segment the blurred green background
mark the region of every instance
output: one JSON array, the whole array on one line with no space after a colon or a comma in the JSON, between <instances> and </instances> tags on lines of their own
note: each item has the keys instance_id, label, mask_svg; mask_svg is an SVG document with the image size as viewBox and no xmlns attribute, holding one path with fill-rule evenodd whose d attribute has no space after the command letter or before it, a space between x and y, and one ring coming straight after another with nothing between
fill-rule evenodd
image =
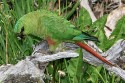
<instances>
[{"instance_id":1,"label":"blurred green background","mask_svg":"<svg viewBox=\"0 0 125 83\"><path fill-rule=\"evenodd\" d=\"M15 33L13 32L14 26L17 20L22 16L29 12L40 9L45 9L56 12L58 15L59 11L59 5L58 0L1 0L0 3L0 65L5 64L15 64L19 61L26 58L25 57L25 56L29 56L32 52L32 48L33 44L35 44L40 41L38 40L36 40L31 37L28 37L24 40L18 40L18 39ZM49 82L56 83L124 83L124 81L120 79L121 78L114 75L115 74L109 75L109 74L102 66L96 67L93 66L85 62L83 62L82 56L83 56L80 49L78 49L78 51L80 55L79 57L70 59L64 59L53 62L51 62L48 66L46 70L46 76L45 83L51 83ZM91 19L87 11L83 9L79 9L79 2L71 0L61 0L60 8L61 12L61 16L69 20L75 25L78 27L80 27L79 29L84 31L88 31L88 30L84 28L89 25L93 27L96 27L92 25ZM104 50L105 50L110 47L104 48L103 45L104 47L104 42L102 43L98 43L98 46ZM60 70L63 71L67 75L63 76L59 76L61 75L57 72ZM102 41L105 40L105 36L103 32L103 29L101 32L104 37L102 37L98 39ZM98 37L100 36L99 33L90 33ZM93 29L95 28L91 28L89 34ZM104 22L105 24L105 20L103 20ZM80 14L77 13L81 12L80 13ZM99 30L101 29L99 28L98 28ZM83 16L81 15L84 14ZM84 20L83 18L84 16Z\"/></svg>"}]
</instances>

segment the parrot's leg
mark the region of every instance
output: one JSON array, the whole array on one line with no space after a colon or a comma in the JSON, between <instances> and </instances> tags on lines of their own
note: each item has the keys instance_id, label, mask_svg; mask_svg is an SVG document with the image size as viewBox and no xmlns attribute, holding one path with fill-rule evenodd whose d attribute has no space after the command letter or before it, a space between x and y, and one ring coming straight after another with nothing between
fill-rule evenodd
<instances>
[{"instance_id":1,"label":"parrot's leg","mask_svg":"<svg viewBox=\"0 0 125 83\"><path fill-rule=\"evenodd\" d=\"M48 43L50 51L51 52L53 53L56 52L56 48L59 46L59 42L57 42L49 37L46 38L46 39Z\"/></svg>"},{"instance_id":2,"label":"parrot's leg","mask_svg":"<svg viewBox=\"0 0 125 83\"><path fill-rule=\"evenodd\" d=\"M56 52L64 52L66 50L65 47L65 43L63 42L58 42L60 41L56 42L58 41L52 39L48 37L48 38L45 39L47 40L49 47L50 51L58 53Z\"/></svg>"},{"instance_id":3,"label":"parrot's leg","mask_svg":"<svg viewBox=\"0 0 125 83\"><path fill-rule=\"evenodd\" d=\"M103 57L99 54L86 44L81 42L76 42L76 44L90 53L96 57L100 60L107 64L111 66L116 66L110 62Z\"/></svg>"}]
</instances>

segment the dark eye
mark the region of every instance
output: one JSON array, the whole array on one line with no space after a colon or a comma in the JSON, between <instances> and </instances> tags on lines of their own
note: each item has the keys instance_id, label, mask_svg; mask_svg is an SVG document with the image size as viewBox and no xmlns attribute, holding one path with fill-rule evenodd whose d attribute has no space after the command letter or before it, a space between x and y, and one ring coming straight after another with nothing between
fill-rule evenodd
<instances>
[{"instance_id":1,"label":"dark eye","mask_svg":"<svg viewBox=\"0 0 125 83\"><path fill-rule=\"evenodd\" d=\"M21 29L21 32L24 32L24 25Z\"/></svg>"}]
</instances>

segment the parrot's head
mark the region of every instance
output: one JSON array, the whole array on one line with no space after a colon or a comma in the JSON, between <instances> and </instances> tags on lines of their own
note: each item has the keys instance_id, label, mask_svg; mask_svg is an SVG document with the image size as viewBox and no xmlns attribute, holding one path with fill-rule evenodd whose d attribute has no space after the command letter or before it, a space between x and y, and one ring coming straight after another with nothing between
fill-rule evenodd
<instances>
[{"instance_id":1,"label":"parrot's head","mask_svg":"<svg viewBox=\"0 0 125 83\"><path fill-rule=\"evenodd\" d=\"M16 24L14 28L14 32L16 33L18 37L22 39L23 37L24 39L25 33L25 24L23 20L19 19Z\"/></svg>"},{"instance_id":2,"label":"parrot's head","mask_svg":"<svg viewBox=\"0 0 125 83\"><path fill-rule=\"evenodd\" d=\"M24 36L31 34L31 27L34 26L35 23L33 23L33 19L35 18L31 19L33 18L29 18L32 16L29 15L25 15L21 17L16 23L15 28L14 26L14 31L17 35L18 37L23 39L24 38L26 37ZM27 16L31 16L29 17Z\"/></svg>"}]
</instances>

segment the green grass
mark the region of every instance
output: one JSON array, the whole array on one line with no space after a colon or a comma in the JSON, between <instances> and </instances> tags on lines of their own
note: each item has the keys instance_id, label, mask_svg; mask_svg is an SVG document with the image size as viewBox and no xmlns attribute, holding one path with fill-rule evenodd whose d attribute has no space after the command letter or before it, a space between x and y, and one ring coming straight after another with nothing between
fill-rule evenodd
<instances>
[{"instance_id":1,"label":"green grass","mask_svg":"<svg viewBox=\"0 0 125 83\"><path fill-rule=\"evenodd\" d=\"M16 22L20 17L29 12L40 9L47 9L51 8L50 10L54 9L54 11L58 13L58 6L57 6L55 8L54 4L56 5L56 4L58 5L58 3L55 4L56 0L37 0L37 6L34 5L34 0L2 0L0 4L0 65L8 63L11 64L15 64L20 60L25 58L25 56L29 56L32 52L32 45L37 42L30 37L27 37L27 39L20 41L18 40L15 33L13 32L14 26ZM56 83L123 83L125 82L118 77L113 74L114 75L109 75L107 70L105 70L102 66L96 67L82 61L82 54L80 48L78 51L80 54L80 56L76 58L68 59L64 59L53 62L51 62L48 66L46 70L46 75L47 79L45 79L45 82L47 83L51 82ZM82 26L80 23L82 23L82 16L79 16L79 18L77 18L81 20L77 20L76 13L75 11L79 4L80 3L73 4L73 7L69 7L68 4L71 3L67 0L66 3L67 4L62 4L61 7L62 16L63 16L77 26ZM64 71L66 75L64 76L60 76L58 72L58 70L60 70ZM52 3L52 5L50 8L50 3ZM87 23L91 24L91 23L89 18L90 21ZM81 30L82 27L80 27ZM12 4L12 8L11 6Z\"/></svg>"}]
</instances>

